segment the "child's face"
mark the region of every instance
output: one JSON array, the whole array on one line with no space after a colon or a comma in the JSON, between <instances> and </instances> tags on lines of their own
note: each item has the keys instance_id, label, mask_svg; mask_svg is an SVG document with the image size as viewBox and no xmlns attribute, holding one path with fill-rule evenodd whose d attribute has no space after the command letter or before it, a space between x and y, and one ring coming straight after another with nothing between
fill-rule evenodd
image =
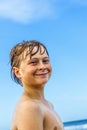
<instances>
[{"instance_id":1,"label":"child's face","mask_svg":"<svg viewBox=\"0 0 87 130\"><path fill-rule=\"evenodd\" d=\"M51 75L52 70L49 58L46 52L45 53L41 55L39 51L35 54L35 55L31 57L31 60L29 55L21 62L20 67L18 70L18 75L16 75L20 80L21 78L21 81L24 87L25 86L38 86L36 87L42 86L48 81ZM34 50L32 51L35 51L35 47ZM42 48L43 50L43 47Z\"/></svg>"}]
</instances>

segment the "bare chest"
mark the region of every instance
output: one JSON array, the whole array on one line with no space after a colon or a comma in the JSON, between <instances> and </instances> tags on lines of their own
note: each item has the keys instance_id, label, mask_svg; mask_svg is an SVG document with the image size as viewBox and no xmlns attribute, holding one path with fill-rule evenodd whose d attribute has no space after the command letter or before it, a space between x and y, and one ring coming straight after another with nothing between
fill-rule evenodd
<instances>
[{"instance_id":1,"label":"bare chest","mask_svg":"<svg viewBox=\"0 0 87 130\"><path fill-rule=\"evenodd\" d=\"M47 107L45 107L44 110L44 130L63 130L63 125L61 121L59 116L58 115L54 110L54 109L51 108L51 109Z\"/></svg>"}]
</instances>

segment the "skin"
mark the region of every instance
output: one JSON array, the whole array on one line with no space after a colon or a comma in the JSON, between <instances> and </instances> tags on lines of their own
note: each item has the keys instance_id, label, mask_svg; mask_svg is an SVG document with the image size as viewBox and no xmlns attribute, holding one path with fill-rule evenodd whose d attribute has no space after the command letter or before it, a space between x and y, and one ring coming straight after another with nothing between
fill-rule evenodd
<instances>
[{"instance_id":1,"label":"skin","mask_svg":"<svg viewBox=\"0 0 87 130\"><path fill-rule=\"evenodd\" d=\"M29 56L26 57L26 59L22 60L19 68L15 67L13 67L13 71L17 77L21 80L22 84L23 84L24 92L21 97L15 109L12 123L11 130L64 130L63 125L59 117L55 111L52 104L44 98L44 87L47 82L51 76L52 70L49 58L46 52L42 56L39 52L33 56L32 56L31 60Z\"/></svg>"}]
</instances>

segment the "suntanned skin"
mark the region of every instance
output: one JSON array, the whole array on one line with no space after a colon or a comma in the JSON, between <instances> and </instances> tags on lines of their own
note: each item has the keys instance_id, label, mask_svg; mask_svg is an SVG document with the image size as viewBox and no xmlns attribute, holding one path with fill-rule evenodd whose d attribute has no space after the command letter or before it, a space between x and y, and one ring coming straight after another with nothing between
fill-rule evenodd
<instances>
[{"instance_id":1,"label":"suntanned skin","mask_svg":"<svg viewBox=\"0 0 87 130\"><path fill-rule=\"evenodd\" d=\"M14 117L12 125L12 130L64 130L63 127L63 125L60 119L57 115L57 114L54 110L53 106L47 101L44 99L32 99L25 94L24 93L20 100L16 108L14 115Z\"/></svg>"},{"instance_id":2,"label":"suntanned skin","mask_svg":"<svg viewBox=\"0 0 87 130\"><path fill-rule=\"evenodd\" d=\"M63 124L60 119L56 112L55 111L51 103L46 100L44 96L44 86L45 84L49 79L50 78L52 69L49 60L48 55L45 53L42 55L39 54L39 52L33 56L31 60L28 56L24 61L22 61L19 68L14 67L13 70L15 74L21 81L23 85L24 91L24 92L19 101L16 107L13 118L12 123L11 130L64 130Z\"/></svg>"}]
</instances>

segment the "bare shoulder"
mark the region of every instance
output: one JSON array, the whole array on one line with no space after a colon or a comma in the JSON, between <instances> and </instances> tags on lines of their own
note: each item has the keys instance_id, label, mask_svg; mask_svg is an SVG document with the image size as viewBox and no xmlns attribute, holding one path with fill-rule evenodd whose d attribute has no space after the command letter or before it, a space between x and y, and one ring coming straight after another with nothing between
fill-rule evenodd
<instances>
[{"instance_id":1,"label":"bare shoulder","mask_svg":"<svg viewBox=\"0 0 87 130\"><path fill-rule=\"evenodd\" d=\"M53 109L54 109L54 108L53 104L49 101L47 100L49 106Z\"/></svg>"},{"instance_id":2,"label":"bare shoulder","mask_svg":"<svg viewBox=\"0 0 87 130\"><path fill-rule=\"evenodd\" d=\"M22 107L22 110L28 109L32 109L30 108L35 109L39 109L39 106L35 101L31 100L25 100L27 101L23 101L19 103L17 107L19 108Z\"/></svg>"},{"instance_id":3,"label":"bare shoulder","mask_svg":"<svg viewBox=\"0 0 87 130\"><path fill-rule=\"evenodd\" d=\"M43 123L43 114L39 106L36 102L30 101L23 101L25 102L20 102L22 103L18 104L16 111L16 118L15 116L16 120L16 125L18 130L33 129L38 130L36 129L41 130L39 129L43 130L42 129L43 124L42 126Z\"/></svg>"},{"instance_id":4,"label":"bare shoulder","mask_svg":"<svg viewBox=\"0 0 87 130\"><path fill-rule=\"evenodd\" d=\"M26 101L22 103L21 103L18 108L19 113L22 112L28 113L32 112L32 114L37 112L41 114L41 110L39 104L35 103L37 102L31 101Z\"/></svg>"},{"instance_id":5,"label":"bare shoulder","mask_svg":"<svg viewBox=\"0 0 87 130\"><path fill-rule=\"evenodd\" d=\"M19 115L17 116L18 118L20 118L20 116L24 116L24 117L29 115L30 116L31 115L33 116L33 115L35 116L35 114L39 114L39 115L42 115L42 112L40 107L39 104L37 104L36 102L33 101L25 101L20 103L20 104L19 103L16 110L17 110L17 115ZM19 116L19 117L18 116Z\"/></svg>"}]
</instances>

